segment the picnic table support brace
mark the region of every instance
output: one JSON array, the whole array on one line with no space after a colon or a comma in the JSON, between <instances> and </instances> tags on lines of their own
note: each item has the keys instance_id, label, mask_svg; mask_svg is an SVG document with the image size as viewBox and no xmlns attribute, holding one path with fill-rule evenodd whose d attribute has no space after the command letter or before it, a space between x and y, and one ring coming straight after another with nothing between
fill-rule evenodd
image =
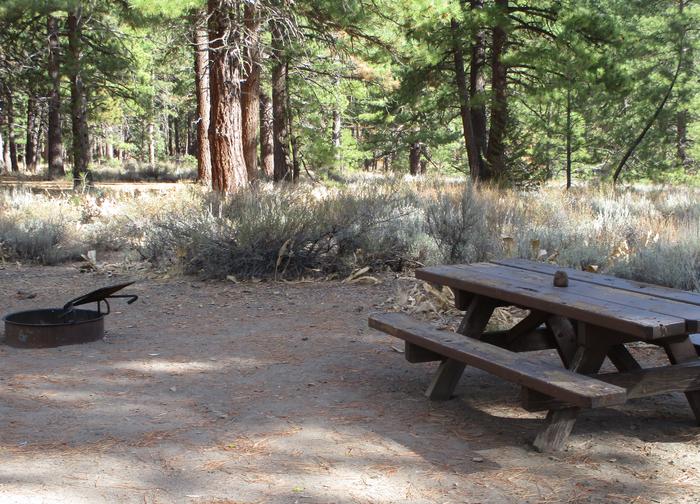
<instances>
[{"instance_id":1,"label":"picnic table support brace","mask_svg":"<svg viewBox=\"0 0 700 504\"><path fill-rule=\"evenodd\" d=\"M689 337L688 335L679 340L662 343L670 361L673 365L697 360L698 356L694 346ZM691 392L686 392L685 395L699 425L700 423L700 391L695 391Z\"/></svg>"},{"instance_id":2,"label":"picnic table support brace","mask_svg":"<svg viewBox=\"0 0 700 504\"><path fill-rule=\"evenodd\" d=\"M451 359L445 359L441 364L433 380L424 394L431 400L450 400L465 368L464 364ZM494 300L481 296L473 296L458 330L459 333L467 337L480 338L497 304Z\"/></svg>"},{"instance_id":3,"label":"picnic table support brace","mask_svg":"<svg viewBox=\"0 0 700 504\"><path fill-rule=\"evenodd\" d=\"M564 446L571 432L580 409L575 407L569 407L561 409L550 410L547 415L545 428L538 434L533 444L536 449L542 452L560 451ZM573 371L586 374L597 373L602 365L608 352L608 345L592 345L593 341L588 340L588 346L579 346L571 359L571 364L567 367ZM560 335L567 340L572 337L573 327L570 323L567 329L565 326L564 333ZM579 336L582 341L586 341L585 334L586 328L585 324L579 324ZM573 334L575 341L577 335Z\"/></svg>"}]
</instances>

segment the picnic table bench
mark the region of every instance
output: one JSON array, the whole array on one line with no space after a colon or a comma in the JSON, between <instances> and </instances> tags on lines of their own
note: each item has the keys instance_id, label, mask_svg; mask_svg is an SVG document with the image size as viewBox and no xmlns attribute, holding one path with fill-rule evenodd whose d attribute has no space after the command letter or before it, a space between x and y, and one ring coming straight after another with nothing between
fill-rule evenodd
<instances>
[{"instance_id":1,"label":"picnic table bench","mask_svg":"<svg viewBox=\"0 0 700 504\"><path fill-rule=\"evenodd\" d=\"M690 334L700 332L700 294L519 259L507 259L485 263L429 267L416 270L416 277L433 284L450 287L454 291L456 308L466 311L457 333L439 330L401 313L378 314L370 317L369 326L405 341L405 358L411 363L440 361L439 367L425 394L432 400L450 400L467 364L520 385L522 406L529 411L548 411L545 425L532 444L541 451L556 451L563 448L581 409L621 405L630 399L672 392L684 392L696 419L700 423L700 361ZM659 345L665 350L671 365L643 369L624 345L638 341ZM485 332L495 307L515 306L528 310L529 314L509 330ZM555 348L563 365L547 362L524 353ZM606 356L619 372L598 374ZM555 277L564 278L564 282L552 283Z\"/></svg>"}]
</instances>

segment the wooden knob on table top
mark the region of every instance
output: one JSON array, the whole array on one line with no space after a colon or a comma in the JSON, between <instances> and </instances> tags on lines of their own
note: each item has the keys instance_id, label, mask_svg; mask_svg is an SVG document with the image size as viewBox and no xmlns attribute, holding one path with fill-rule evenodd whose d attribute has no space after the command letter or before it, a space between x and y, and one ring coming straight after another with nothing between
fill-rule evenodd
<instances>
[{"instance_id":1,"label":"wooden knob on table top","mask_svg":"<svg viewBox=\"0 0 700 504\"><path fill-rule=\"evenodd\" d=\"M555 272L553 280L553 285L557 287L568 287L569 281L567 273L564 271L560 270Z\"/></svg>"}]
</instances>

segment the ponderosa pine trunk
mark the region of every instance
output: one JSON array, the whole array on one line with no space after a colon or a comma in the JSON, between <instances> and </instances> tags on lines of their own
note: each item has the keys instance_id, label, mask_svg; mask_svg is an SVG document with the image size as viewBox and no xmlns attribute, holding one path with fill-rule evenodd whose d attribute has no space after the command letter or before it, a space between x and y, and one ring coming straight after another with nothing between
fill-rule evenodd
<instances>
[{"instance_id":1,"label":"ponderosa pine trunk","mask_svg":"<svg viewBox=\"0 0 700 504\"><path fill-rule=\"evenodd\" d=\"M676 112L676 153L678 162L683 168L693 163L688 152L688 141L687 134L690 115L687 107L683 101L688 98L682 90L680 94L681 109ZM693 69L694 59L688 56L684 62L681 73L688 76L693 74ZM684 16L685 5L688 0L678 0L678 13L681 18ZM683 39L686 37L683 34Z\"/></svg>"},{"instance_id":2,"label":"ponderosa pine trunk","mask_svg":"<svg viewBox=\"0 0 700 504\"><path fill-rule=\"evenodd\" d=\"M5 134L3 126L4 126L4 120L3 115L0 109L0 173L7 169L6 159L4 155L5 153L6 144L4 136Z\"/></svg>"},{"instance_id":3,"label":"ponderosa pine trunk","mask_svg":"<svg viewBox=\"0 0 700 504\"><path fill-rule=\"evenodd\" d=\"M206 12L200 11L197 15L195 22L194 36L195 58L195 75L197 106L197 144L198 182L206 186L211 186L211 159L208 132L210 120L209 58L208 50L209 42L206 20Z\"/></svg>"},{"instance_id":4,"label":"ponderosa pine trunk","mask_svg":"<svg viewBox=\"0 0 700 504\"><path fill-rule=\"evenodd\" d=\"M246 2L244 9L244 21L246 40L245 65L246 77L242 87L242 108L243 142L244 157L249 180L253 181L259 178L258 159L260 104L259 105L261 65L260 28L260 14L257 2Z\"/></svg>"},{"instance_id":5,"label":"ponderosa pine trunk","mask_svg":"<svg viewBox=\"0 0 700 504\"><path fill-rule=\"evenodd\" d=\"M274 145L273 122L273 112L271 99L266 93L261 92L259 100L260 116L260 150L261 170L265 177L271 181L274 177Z\"/></svg>"},{"instance_id":6,"label":"ponderosa pine trunk","mask_svg":"<svg viewBox=\"0 0 700 504\"><path fill-rule=\"evenodd\" d=\"M272 21L271 26L273 56L272 79L273 136L274 140L274 181L293 181L293 168L290 153L290 143L288 126L287 71L284 35L284 27L279 23Z\"/></svg>"},{"instance_id":7,"label":"ponderosa pine trunk","mask_svg":"<svg viewBox=\"0 0 700 504\"><path fill-rule=\"evenodd\" d=\"M50 82L50 86L48 105L48 129L47 133L48 155L48 168L47 175L50 180L62 177L64 173L62 139L60 83L60 61L59 28L57 18L50 15L47 18L48 52L48 74Z\"/></svg>"},{"instance_id":8,"label":"ponderosa pine trunk","mask_svg":"<svg viewBox=\"0 0 700 504\"><path fill-rule=\"evenodd\" d=\"M491 177L498 180L503 178L506 172L505 163L505 139L508 119L507 96L507 68L503 60L507 42L506 22L507 18L508 0L495 0L498 10L496 14L497 18L492 33L491 68L491 75L492 100L489 135L486 156L486 161L491 173Z\"/></svg>"},{"instance_id":9,"label":"ponderosa pine trunk","mask_svg":"<svg viewBox=\"0 0 700 504\"><path fill-rule=\"evenodd\" d=\"M421 155L422 147L421 142L416 141L411 144L409 152L409 170L411 175L417 175L421 173L420 159Z\"/></svg>"},{"instance_id":10,"label":"ponderosa pine trunk","mask_svg":"<svg viewBox=\"0 0 700 504\"><path fill-rule=\"evenodd\" d=\"M572 105L571 96L571 83L569 83L567 90L566 113L566 188L570 190L572 183L572 122L571 109Z\"/></svg>"},{"instance_id":11,"label":"ponderosa pine trunk","mask_svg":"<svg viewBox=\"0 0 700 504\"><path fill-rule=\"evenodd\" d=\"M470 103L469 92L467 85L460 31L460 26L457 20L453 18L451 23L452 48L456 87L459 100L460 115L462 122L463 136L468 159L469 169L471 179L476 181L486 177L481 165L483 165L474 133L470 108ZM413 175L413 167L411 167L411 172Z\"/></svg>"},{"instance_id":12,"label":"ponderosa pine trunk","mask_svg":"<svg viewBox=\"0 0 700 504\"><path fill-rule=\"evenodd\" d=\"M87 118L87 99L85 86L83 80L82 57L82 29L84 21L81 7L79 5L69 12L67 20L70 61L68 67L71 95L72 148L73 166L72 170L74 189L80 185L83 178L90 184L91 176L89 171L90 147Z\"/></svg>"},{"instance_id":13,"label":"ponderosa pine trunk","mask_svg":"<svg viewBox=\"0 0 700 504\"><path fill-rule=\"evenodd\" d=\"M7 139L9 159L6 164L9 165L11 172L19 172L19 166L17 154L17 150L15 133L14 112L14 99L12 91L8 86L5 95L5 116L7 128Z\"/></svg>"},{"instance_id":14,"label":"ponderosa pine trunk","mask_svg":"<svg viewBox=\"0 0 700 504\"><path fill-rule=\"evenodd\" d=\"M687 166L692 163L689 154L688 156L687 147L688 143L687 136L688 118L689 116L688 111L684 109L677 112L676 117L676 150L678 161L681 166Z\"/></svg>"},{"instance_id":15,"label":"ponderosa pine trunk","mask_svg":"<svg viewBox=\"0 0 700 504\"><path fill-rule=\"evenodd\" d=\"M477 27L474 31L472 40L469 79L470 113L472 120L472 126L479 154L480 170L484 171L483 157L487 147L487 136L485 87L484 68L486 62L485 49L485 42L486 36L483 27ZM478 19L480 15L479 11L483 11L484 7L484 0L471 0L470 5L472 17Z\"/></svg>"},{"instance_id":16,"label":"ponderosa pine trunk","mask_svg":"<svg viewBox=\"0 0 700 504\"><path fill-rule=\"evenodd\" d=\"M174 152L176 159L180 160L179 159L181 152L180 124L180 119L178 115L173 118L174 136Z\"/></svg>"},{"instance_id":17,"label":"ponderosa pine trunk","mask_svg":"<svg viewBox=\"0 0 700 504\"><path fill-rule=\"evenodd\" d=\"M224 193L233 192L246 185L248 180L243 151L241 103L241 62L234 44L240 43L239 19L234 21L240 10L239 0L208 0L210 53L210 89L211 115L209 133L212 167L212 185L215 190Z\"/></svg>"},{"instance_id":18,"label":"ponderosa pine trunk","mask_svg":"<svg viewBox=\"0 0 700 504\"><path fill-rule=\"evenodd\" d=\"M168 144L168 154L171 158L175 156L174 137L173 117L167 115L166 125Z\"/></svg>"},{"instance_id":19,"label":"ponderosa pine trunk","mask_svg":"<svg viewBox=\"0 0 700 504\"><path fill-rule=\"evenodd\" d=\"M155 126L151 120L147 125L148 156L148 162L150 167L155 167L156 161L156 151L155 130Z\"/></svg>"},{"instance_id":20,"label":"ponderosa pine trunk","mask_svg":"<svg viewBox=\"0 0 700 504\"><path fill-rule=\"evenodd\" d=\"M38 158L38 128L40 122L38 104L36 96L30 93L27 100L27 112L26 128L25 151L25 155L24 159L26 171L33 173L36 171Z\"/></svg>"},{"instance_id":21,"label":"ponderosa pine trunk","mask_svg":"<svg viewBox=\"0 0 700 504\"><path fill-rule=\"evenodd\" d=\"M342 115L337 104L333 111L332 122L332 143L336 168L342 169L342 155L341 151L342 141Z\"/></svg>"}]
</instances>

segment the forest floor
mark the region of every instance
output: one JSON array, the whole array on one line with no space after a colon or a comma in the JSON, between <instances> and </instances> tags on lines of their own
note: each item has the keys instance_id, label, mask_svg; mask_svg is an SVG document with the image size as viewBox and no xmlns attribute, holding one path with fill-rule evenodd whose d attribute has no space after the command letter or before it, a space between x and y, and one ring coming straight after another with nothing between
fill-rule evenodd
<instances>
[{"instance_id":1,"label":"forest floor","mask_svg":"<svg viewBox=\"0 0 700 504\"><path fill-rule=\"evenodd\" d=\"M141 297L130 307L114 301L104 342L32 351L1 346L0 407L0 502L141 503L284 503L669 502L700 501L700 436L684 397L676 394L632 402L624 407L585 412L575 427L568 449L555 455L538 454L529 446L544 417L518 409L518 388L473 368L467 370L453 401L432 403L422 396L436 364L407 364L397 340L367 328L367 314L390 307L397 292L412 288L414 281L386 276L379 285L350 285L337 282L299 283L254 283L208 282L130 272L141 280L127 290ZM7 264L0 271L0 294L4 312L58 305L86 291L130 277L79 272L75 266L33 267ZM634 347L635 355L646 363L663 360L658 349Z\"/></svg>"},{"instance_id":2,"label":"forest floor","mask_svg":"<svg viewBox=\"0 0 700 504\"><path fill-rule=\"evenodd\" d=\"M50 193L59 193L72 191L73 187L72 181L64 179L56 180L42 180L37 177L28 177L25 179L19 179L14 176L0 175L0 190L4 190L16 188L27 188L33 192ZM193 182L184 181L172 182L136 181L132 182L116 181L98 181L93 184L96 189L107 189L111 191L132 193L136 191L163 191L173 189L178 184L192 184Z\"/></svg>"}]
</instances>

